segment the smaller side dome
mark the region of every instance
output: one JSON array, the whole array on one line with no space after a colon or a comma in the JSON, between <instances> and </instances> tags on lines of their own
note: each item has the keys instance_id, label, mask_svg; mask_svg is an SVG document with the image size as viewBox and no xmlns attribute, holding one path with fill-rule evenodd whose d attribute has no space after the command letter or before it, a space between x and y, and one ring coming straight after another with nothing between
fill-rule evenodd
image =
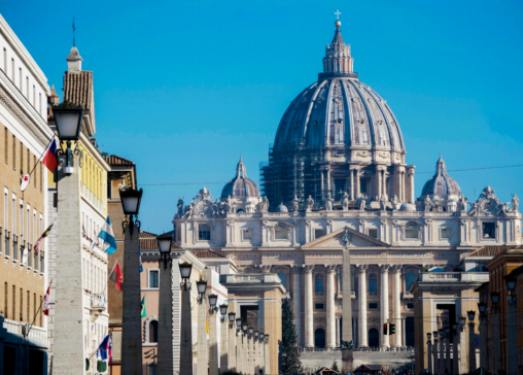
<instances>
[{"instance_id":1,"label":"smaller side dome","mask_svg":"<svg viewBox=\"0 0 523 375\"><path fill-rule=\"evenodd\" d=\"M451 211L455 211L455 203L462 199L463 197L461 190L458 184L448 173L445 161L440 157L436 164L436 172L434 176L424 184L421 196L419 200L425 210L429 210L433 208L442 208Z\"/></svg>"},{"instance_id":2,"label":"smaller side dome","mask_svg":"<svg viewBox=\"0 0 523 375\"><path fill-rule=\"evenodd\" d=\"M230 198L238 200L245 200L251 198L260 198L259 190L255 182L247 177L246 167L241 158L237 164L236 171L236 176L229 182L225 185L222 191L221 196L221 200L226 200Z\"/></svg>"}]
</instances>

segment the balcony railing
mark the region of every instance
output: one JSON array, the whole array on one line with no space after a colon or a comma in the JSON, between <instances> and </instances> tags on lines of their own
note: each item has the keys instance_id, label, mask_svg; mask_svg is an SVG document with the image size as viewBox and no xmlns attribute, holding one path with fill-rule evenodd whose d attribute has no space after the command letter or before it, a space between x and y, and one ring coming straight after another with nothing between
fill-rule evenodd
<instances>
[{"instance_id":1,"label":"balcony railing","mask_svg":"<svg viewBox=\"0 0 523 375\"><path fill-rule=\"evenodd\" d=\"M456 282L460 281L479 282L488 282L489 278L488 272L426 272L421 274L421 282Z\"/></svg>"},{"instance_id":2,"label":"balcony railing","mask_svg":"<svg viewBox=\"0 0 523 375\"><path fill-rule=\"evenodd\" d=\"M29 332L27 339L39 347L48 348L47 335L47 331L40 327L33 325L29 331L29 325L26 323L5 319L3 322L4 329L5 329L10 333L18 336L23 337L25 333Z\"/></svg>"}]
</instances>

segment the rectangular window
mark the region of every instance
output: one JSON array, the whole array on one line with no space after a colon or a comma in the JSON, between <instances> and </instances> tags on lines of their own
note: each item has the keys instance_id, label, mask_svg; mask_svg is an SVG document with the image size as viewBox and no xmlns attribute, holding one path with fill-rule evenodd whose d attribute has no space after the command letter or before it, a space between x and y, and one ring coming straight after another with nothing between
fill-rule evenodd
<instances>
[{"instance_id":1,"label":"rectangular window","mask_svg":"<svg viewBox=\"0 0 523 375\"><path fill-rule=\"evenodd\" d=\"M13 170L16 170L16 162L17 164L16 155L16 139L15 135L12 135L12 162Z\"/></svg>"},{"instance_id":2,"label":"rectangular window","mask_svg":"<svg viewBox=\"0 0 523 375\"><path fill-rule=\"evenodd\" d=\"M8 147L9 141L8 132L9 134L7 127L4 127L4 158L5 164L8 164Z\"/></svg>"},{"instance_id":3,"label":"rectangular window","mask_svg":"<svg viewBox=\"0 0 523 375\"><path fill-rule=\"evenodd\" d=\"M34 107L36 104L36 90L35 85L33 85L32 98L32 103Z\"/></svg>"},{"instance_id":4,"label":"rectangular window","mask_svg":"<svg viewBox=\"0 0 523 375\"><path fill-rule=\"evenodd\" d=\"M15 82L15 62L14 58L11 58L11 80L14 84Z\"/></svg>"},{"instance_id":5,"label":"rectangular window","mask_svg":"<svg viewBox=\"0 0 523 375\"><path fill-rule=\"evenodd\" d=\"M14 235L17 231L17 223L16 216L17 212L16 197L15 195L12 195L12 203L11 210L12 218L11 227L11 231L13 234Z\"/></svg>"},{"instance_id":6,"label":"rectangular window","mask_svg":"<svg viewBox=\"0 0 523 375\"><path fill-rule=\"evenodd\" d=\"M8 283L6 282L4 282L4 306L3 313L4 313L6 318L8 318L8 307L9 309L8 302L8 294L9 290Z\"/></svg>"},{"instance_id":7,"label":"rectangular window","mask_svg":"<svg viewBox=\"0 0 523 375\"><path fill-rule=\"evenodd\" d=\"M4 230L7 230L8 226L8 210L9 206L8 191L6 190L4 190L3 212L3 224Z\"/></svg>"},{"instance_id":8,"label":"rectangular window","mask_svg":"<svg viewBox=\"0 0 523 375\"><path fill-rule=\"evenodd\" d=\"M252 230L248 228L243 228L241 233L242 235L242 241L248 241L252 240Z\"/></svg>"},{"instance_id":9,"label":"rectangular window","mask_svg":"<svg viewBox=\"0 0 523 375\"><path fill-rule=\"evenodd\" d=\"M485 239L495 239L496 237L496 223L494 222L484 222L482 225L482 237Z\"/></svg>"},{"instance_id":10,"label":"rectangular window","mask_svg":"<svg viewBox=\"0 0 523 375\"><path fill-rule=\"evenodd\" d=\"M159 288L159 271L157 270L149 270L148 283L148 288L155 289Z\"/></svg>"},{"instance_id":11,"label":"rectangular window","mask_svg":"<svg viewBox=\"0 0 523 375\"><path fill-rule=\"evenodd\" d=\"M20 303L19 308L19 320L22 321L24 320L23 313L24 312L23 307L24 307L23 304L24 299L23 288L20 288L19 299Z\"/></svg>"},{"instance_id":12,"label":"rectangular window","mask_svg":"<svg viewBox=\"0 0 523 375\"><path fill-rule=\"evenodd\" d=\"M11 319L16 319L16 287L14 284L12 287L12 310Z\"/></svg>"},{"instance_id":13,"label":"rectangular window","mask_svg":"<svg viewBox=\"0 0 523 375\"><path fill-rule=\"evenodd\" d=\"M33 321L32 320L30 316L30 291L26 291L26 320L29 322Z\"/></svg>"},{"instance_id":14,"label":"rectangular window","mask_svg":"<svg viewBox=\"0 0 523 375\"><path fill-rule=\"evenodd\" d=\"M19 72L19 81L18 83L20 91L22 91L23 87L23 83L21 82L23 82L22 69L20 66L18 70Z\"/></svg>"},{"instance_id":15,"label":"rectangular window","mask_svg":"<svg viewBox=\"0 0 523 375\"><path fill-rule=\"evenodd\" d=\"M318 239L326 235L326 233L325 229L321 228L318 228L314 229L314 239Z\"/></svg>"},{"instance_id":16,"label":"rectangular window","mask_svg":"<svg viewBox=\"0 0 523 375\"><path fill-rule=\"evenodd\" d=\"M37 308L36 293L33 293L33 309L32 314L31 321L36 318Z\"/></svg>"},{"instance_id":17,"label":"rectangular window","mask_svg":"<svg viewBox=\"0 0 523 375\"><path fill-rule=\"evenodd\" d=\"M211 237L211 235L210 226L207 224L199 224L198 229L198 239L201 241L210 241Z\"/></svg>"},{"instance_id":18,"label":"rectangular window","mask_svg":"<svg viewBox=\"0 0 523 375\"><path fill-rule=\"evenodd\" d=\"M371 309L378 309L378 303L374 302L372 302L368 304L368 308Z\"/></svg>"},{"instance_id":19,"label":"rectangular window","mask_svg":"<svg viewBox=\"0 0 523 375\"><path fill-rule=\"evenodd\" d=\"M442 226L440 229L440 239L448 239L450 238L449 229L447 226Z\"/></svg>"},{"instance_id":20,"label":"rectangular window","mask_svg":"<svg viewBox=\"0 0 523 375\"><path fill-rule=\"evenodd\" d=\"M24 172L24 147L22 142L20 140L20 173L23 174Z\"/></svg>"},{"instance_id":21,"label":"rectangular window","mask_svg":"<svg viewBox=\"0 0 523 375\"><path fill-rule=\"evenodd\" d=\"M375 228L370 228L368 231L369 238L370 237L377 239L378 237L378 230Z\"/></svg>"},{"instance_id":22,"label":"rectangular window","mask_svg":"<svg viewBox=\"0 0 523 375\"><path fill-rule=\"evenodd\" d=\"M275 237L276 240L285 240L289 239L289 228L281 224L277 224L274 229Z\"/></svg>"},{"instance_id":23,"label":"rectangular window","mask_svg":"<svg viewBox=\"0 0 523 375\"><path fill-rule=\"evenodd\" d=\"M315 309L318 310L323 310L324 308L324 304L322 303L316 303L315 305Z\"/></svg>"},{"instance_id":24,"label":"rectangular window","mask_svg":"<svg viewBox=\"0 0 523 375\"><path fill-rule=\"evenodd\" d=\"M4 249L5 251L5 256L8 257L10 256L10 238L9 233L8 231L4 231L4 235L5 245Z\"/></svg>"},{"instance_id":25,"label":"rectangular window","mask_svg":"<svg viewBox=\"0 0 523 375\"><path fill-rule=\"evenodd\" d=\"M27 148L26 156L27 166L27 172L28 174L31 170L31 159L30 155L31 156L29 148Z\"/></svg>"},{"instance_id":26,"label":"rectangular window","mask_svg":"<svg viewBox=\"0 0 523 375\"><path fill-rule=\"evenodd\" d=\"M5 47L3 49L3 70L6 74L7 76L7 51Z\"/></svg>"},{"instance_id":27,"label":"rectangular window","mask_svg":"<svg viewBox=\"0 0 523 375\"><path fill-rule=\"evenodd\" d=\"M18 260L18 237L17 235L13 235L13 260L16 261Z\"/></svg>"},{"instance_id":28,"label":"rectangular window","mask_svg":"<svg viewBox=\"0 0 523 375\"><path fill-rule=\"evenodd\" d=\"M26 88L25 93L27 99L29 96L29 78L30 77L26 76Z\"/></svg>"},{"instance_id":29,"label":"rectangular window","mask_svg":"<svg viewBox=\"0 0 523 375\"><path fill-rule=\"evenodd\" d=\"M39 172L39 184L40 192L43 192L43 171L42 164L41 162L37 162L39 163L39 168L38 166Z\"/></svg>"}]
</instances>

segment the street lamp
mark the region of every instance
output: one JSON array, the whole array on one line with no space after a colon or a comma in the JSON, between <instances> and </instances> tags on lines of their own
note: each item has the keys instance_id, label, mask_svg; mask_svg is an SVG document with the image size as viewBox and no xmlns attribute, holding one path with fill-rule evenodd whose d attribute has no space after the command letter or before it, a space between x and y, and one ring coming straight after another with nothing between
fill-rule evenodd
<instances>
[{"instance_id":1,"label":"street lamp","mask_svg":"<svg viewBox=\"0 0 523 375\"><path fill-rule=\"evenodd\" d=\"M236 318L235 319L236 315L235 312L229 312L228 315L228 320L231 327L233 327L233 326L235 322Z\"/></svg>"},{"instance_id":2,"label":"street lamp","mask_svg":"<svg viewBox=\"0 0 523 375\"><path fill-rule=\"evenodd\" d=\"M480 319L482 319L486 317L487 311L487 304L484 302L479 302L478 305L479 315Z\"/></svg>"},{"instance_id":3,"label":"street lamp","mask_svg":"<svg viewBox=\"0 0 523 375\"><path fill-rule=\"evenodd\" d=\"M160 254L160 260L163 264L164 269L170 268L172 264L171 249L173 240L171 233L166 233L156 237Z\"/></svg>"},{"instance_id":4,"label":"street lamp","mask_svg":"<svg viewBox=\"0 0 523 375\"><path fill-rule=\"evenodd\" d=\"M211 314L212 313L217 310L217 304L218 296L215 294L209 294L208 299L210 310Z\"/></svg>"},{"instance_id":5,"label":"street lamp","mask_svg":"<svg viewBox=\"0 0 523 375\"><path fill-rule=\"evenodd\" d=\"M508 292L508 297L507 295L508 303L511 305L515 304L516 300L515 290L516 288L516 281L513 279L507 279L506 284Z\"/></svg>"},{"instance_id":6,"label":"street lamp","mask_svg":"<svg viewBox=\"0 0 523 375\"><path fill-rule=\"evenodd\" d=\"M196 282L198 295L198 301L200 304L204 301L203 300L207 287L207 283L205 280L201 279L200 280Z\"/></svg>"},{"instance_id":7,"label":"street lamp","mask_svg":"<svg viewBox=\"0 0 523 375\"><path fill-rule=\"evenodd\" d=\"M178 264L179 266L180 273L182 280L182 285L185 291L186 289L190 287L190 285L189 280L191 275L192 269L192 264L191 264L187 262L183 262Z\"/></svg>"},{"instance_id":8,"label":"street lamp","mask_svg":"<svg viewBox=\"0 0 523 375\"><path fill-rule=\"evenodd\" d=\"M69 175L73 173L74 169L74 160L71 142L78 142L81 127L82 113L82 107L67 103L63 103L53 108L53 114L59 139L62 141L66 142L65 159L65 163L62 170L65 175Z\"/></svg>"},{"instance_id":9,"label":"street lamp","mask_svg":"<svg viewBox=\"0 0 523 375\"><path fill-rule=\"evenodd\" d=\"M221 316L221 320L224 321L225 319L226 313L227 315L228 305L226 304L221 304L219 307L220 312Z\"/></svg>"},{"instance_id":10,"label":"street lamp","mask_svg":"<svg viewBox=\"0 0 523 375\"><path fill-rule=\"evenodd\" d=\"M242 327L242 322L241 318L237 318L235 321L237 332L238 334L241 331Z\"/></svg>"},{"instance_id":11,"label":"street lamp","mask_svg":"<svg viewBox=\"0 0 523 375\"><path fill-rule=\"evenodd\" d=\"M474 310L471 310L467 311L467 317L470 322L473 322L475 318L475 312Z\"/></svg>"},{"instance_id":12,"label":"street lamp","mask_svg":"<svg viewBox=\"0 0 523 375\"><path fill-rule=\"evenodd\" d=\"M133 219L138 215L140 207L141 199L143 191L142 189L137 190L130 187L125 186L120 189L120 196L122 204L122 208L125 215L129 216L129 221L131 232L132 234L134 224L135 224Z\"/></svg>"}]
</instances>

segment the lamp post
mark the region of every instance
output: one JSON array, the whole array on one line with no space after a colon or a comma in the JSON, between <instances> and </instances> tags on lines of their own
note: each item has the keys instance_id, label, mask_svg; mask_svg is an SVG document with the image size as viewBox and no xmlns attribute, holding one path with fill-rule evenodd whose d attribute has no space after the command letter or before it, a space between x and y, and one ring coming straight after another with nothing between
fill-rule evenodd
<instances>
[{"instance_id":1,"label":"lamp post","mask_svg":"<svg viewBox=\"0 0 523 375\"><path fill-rule=\"evenodd\" d=\"M497 292L490 292L491 308L491 315L490 324L493 326L492 331L492 341L490 347L494 348L493 349L492 358L492 365L490 368L495 375L501 367L500 364L500 328L500 321L499 310L500 294Z\"/></svg>"},{"instance_id":2,"label":"lamp post","mask_svg":"<svg viewBox=\"0 0 523 375\"><path fill-rule=\"evenodd\" d=\"M140 375L142 371L141 305L140 301L141 295L140 281L141 263L139 251L139 245L140 223L137 219L139 212L142 194L142 189L138 190L128 187L121 187L120 194L123 212L126 218L123 224L123 228L125 236L124 247L124 277L123 300L122 344L122 373Z\"/></svg>"},{"instance_id":3,"label":"lamp post","mask_svg":"<svg viewBox=\"0 0 523 375\"><path fill-rule=\"evenodd\" d=\"M82 236L80 206L81 202L80 179L80 173L74 167L75 163L79 165L81 156L78 147L73 148L79 140L82 115L82 109L64 103L53 108L54 118L59 139L61 143L65 142L65 151L60 146L59 153L60 163L56 174L57 190L57 235L55 264L56 275L54 281L55 293L54 318L54 335L52 344L53 362L53 371L57 374L84 374L88 359L84 345L84 337L88 334L84 320L82 265Z\"/></svg>"},{"instance_id":4,"label":"lamp post","mask_svg":"<svg viewBox=\"0 0 523 375\"><path fill-rule=\"evenodd\" d=\"M160 284L158 334L158 370L160 374L172 374L174 369L173 344L173 319L172 266L172 254L171 250L173 241L172 233L167 233L157 237L157 242L160 255Z\"/></svg>"},{"instance_id":5,"label":"lamp post","mask_svg":"<svg viewBox=\"0 0 523 375\"><path fill-rule=\"evenodd\" d=\"M226 321L228 308L227 304L224 303L219 306L220 316L220 323L221 333L220 340L221 338L220 345L220 368L223 373L228 369L229 364L228 355L228 338L227 336L229 323Z\"/></svg>"},{"instance_id":6,"label":"lamp post","mask_svg":"<svg viewBox=\"0 0 523 375\"><path fill-rule=\"evenodd\" d=\"M518 353L517 336L518 332L517 325L511 327L509 322L515 322L517 319L517 315L516 286L516 280L512 278L508 278L506 281L507 297L507 310L505 328L507 339L505 344L507 361L507 370L506 368L507 374L518 373Z\"/></svg>"},{"instance_id":7,"label":"lamp post","mask_svg":"<svg viewBox=\"0 0 523 375\"><path fill-rule=\"evenodd\" d=\"M476 311L472 310L467 311L468 325L468 330L469 336L468 334L469 348L469 354L468 373L472 373L476 368L476 354L475 331L475 317Z\"/></svg>"},{"instance_id":8,"label":"lamp post","mask_svg":"<svg viewBox=\"0 0 523 375\"><path fill-rule=\"evenodd\" d=\"M181 287L182 291L181 296L181 319L180 356L180 374L189 375L193 375L193 361L192 338L192 326L191 303L191 290L190 278L192 271L192 265L186 262L178 263L181 279Z\"/></svg>"},{"instance_id":9,"label":"lamp post","mask_svg":"<svg viewBox=\"0 0 523 375\"><path fill-rule=\"evenodd\" d=\"M342 323L342 345L341 349L342 353L342 371L345 373L352 371L353 363L353 348L352 325L352 295L350 253L349 247L350 241L350 235L349 228L346 226L342 237L343 251L343 285L342 290L343 294L342 313L343 320Z\"/></svg>"},{"instance_id":10,"label":"lamp post","mask_svg":"<svg viewBox=\"0 0 523 375\"><path fill-rule=\"evenodd\" d=\"M236 313L232 311L228 313L229 330L228 333L228 366L230 370L236 371L237 364L236 359L236 336L237 336L235 331L236 327Z\"/></svg>"},{"instance_id":11,"label":"lamp post","mask_svg":"<svg viewBox=\"0 0 523 375\"><path fill-rule=\"evenodd\" d=\"M434 365L433 363L434 370L433 374L438 374L441 369L441 340L439 336L439 331L433 331L432 336L434 340Z\"/></svg>"},{"instance_id":12,"label":"lamp post","mask_svg":"<svg viewBox=\"0 0 523 375\"><path fill-rule=\"evenodd\" d=\"M488 331L487 312L488 308L486 302L478 302L479 320L480 322L479 326L480 348L480 368L485 371L488 366Z\"/></svg>"},{"instance_id":13,"label":"lamp post","mask_svg":"<svg viewBox=\"0 0 523 375\"><path fill-rule=\"evenodd\" d=\"M427 335L427 368L429 373L432 374L433 374L433 370L432 366L433 362L432 347L432 338L431 340L432 335L431 332L428 332Z\"/></svg>"},{"instance_id":14,"label":"lamp post","mask_svg":"<svg viewBox=\"0 0 523 375\"><path fill-rule=\"evenodd\" d=\"M458 374L460 373L464 373L468 370L468 366L465 366L464 360L465 356L461 357L462 349L464 348L462 335L466 321L466 317L459 317L457 324L455 326L454 332L453 349L453 353L454 373Z\"/></svg>"},{"instance_id":15,"label":"lamp post","mask_svg":"<svg viewBox=\"0 0 523 375\"><path fill-rule=\"evenodd\" d=\"M206 322L207 318L207 308L204 302L207 289L207 282L201 278L196 282L198 295L198 322L197 345L197 375L208 375L209 371L209 348L207 342Z\"/></svg>"},{"instance_id":16,"label":"lamp post","mask_svg":"<svg viewBox=\"0 0 523 375\"><path fill-rule=\"evenodd\" d=\"M209 357L209 375L218 375L219 371L218 360L217 329L216 324L216 317L214 313L219 310L217 306L218 300L218 296L215 294L209 294L208 297L210 318L209 316L209 351L210 349Z\"/></svg>"}]
</instances>

